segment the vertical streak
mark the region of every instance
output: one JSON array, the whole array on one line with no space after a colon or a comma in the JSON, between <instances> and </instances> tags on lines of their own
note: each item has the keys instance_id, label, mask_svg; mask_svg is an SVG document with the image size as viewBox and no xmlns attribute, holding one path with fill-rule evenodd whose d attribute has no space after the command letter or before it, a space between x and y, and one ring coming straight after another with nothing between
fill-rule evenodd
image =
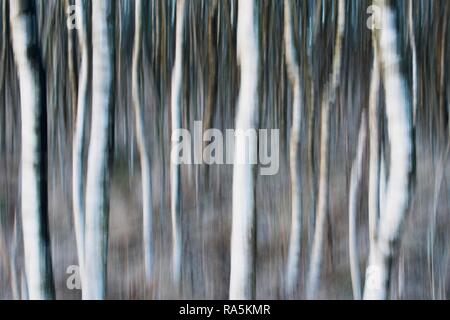
<instances>
[{"instance_id":1,"label":"vertical streak","mask_svg":"<svg viewBox=\"0 0 450 320\"><path fill-rule=\"evenodd\" d=\"M330 116L330 105L335 104L337 89L339 84L341 64L341 59L342 43L345 27L345 0L339 0L338 5L338 16L336 37L333 62L332 71L330 82L326 87L322 96L321 125L320 148L319 181L319 190L316 219L316 226L314 236L307 282L307 295L308 299L315 298L319 284L319 280L321 269L325 220L327 215L328 207L329 181L329 170Z\"/></svg>"},{"instance_id":2,"label":"vertical streak","mask_svg":"<svg viewBox=\"0 0 450 320\"><path fill-rule=\"evenodd\" d=\"M181 128L182 119L181 114L183 67L183 30L185 10L185 0L177 0L176 25L175 59L172 74L172 89L171 112L171 122L172 132ZM180 285L181 275L182 243L181 220L181 187L180 164L170 163L171 173L171 207L172 229L172 264L173 280L176 285ZM172 140L172 147L178 142Z\"/></svg>"},{"instance_id":3,"label":"vertical streak","mask_svg":"<svg viewBox=\"0 0 450 320\"><path fill-rule=\"evenodd\" d=\"M299 262L301 255L301 233L302 223L301 200L301 182L299 156L300 143L301 111L300 72L299 65L297 59L297 51L294 42L294 36L291 18L291 0L284 0L284 39L287 71L293 90L293 114L290 145L290 164L291 186L292 209L291 216L291 228L288 257L286 283L289 295L292 294L298 283L298 274Z\"/></svg>"},{"instance_id":4,"label":"vertical streak","mask_svg":"<svg viewBox=\"0 0 450 320\"><path fill-rule=\"evenodd\" d=\"M110 181L111 138L112 116L114 97L114 3L108 0L97 0L92 2L92 51L93 55L92 72L93 85L91 138L89 148L86 196L85 253L85 277L83 295L83 299L104 299L106 295L106 282L108 239L108 233Z\"/></svg>"},{"instance_id":5,"label":"vertical streak","mask_svg":"<svg viewBox=\"0 0 450 320\"><path fill-rule=\"evenodd\" d=\"M357 242L357 227L356 223L358 190L361 189L362 169L362 164L366 138L366 118L364 109L361 115L360 126L358 136L357 146L355 159L352 166L350 181L349 202L349 246L350 266L352 285L354 300L361 300L361 284L360 275L359 258Z\"/></svg>"},{"instance_id":6,"label":"vertical streak","mask_svg":"<svg viewBox=\"0 0 450 320\"><path fill-rule=\"evenodd\" d=\"M401 226L409 206L411 189L412 157L413 144L412 137L412 118L410 102L408 97L406 84L400 69L400 59L397 49L397 36L392 8L387 5L385 1L380 1L384 15L384 24L375 37L379 51L381 72L385 90L386 112L390 145L390 162L389 179L385 196L385 203L380 211L379 223L375 245L370 248L370 255L373 259L366 272L366 283L364 293L364 299L387 299L390 287L392 259L397 252Z\"/></svg>"},{"instance_id":7,"label":"vertical streak","mask_svg":"<svg viewBox=\"0 0 450 320\"><path fill-rule=\"evenodd\" d=\"M82 283L83 281L84 260L85 214L84 189L84 183L83 179L84 173L84 162L85 146L84 141L86 126L86 110L88 102L88 49L86 19L87 8L83 0L76 0L76 4L78 9L79 19L78 39L81 55L81 62L78 83L78 94L75 121L75 129L73 137L72 172L73 212L78 258Z\"/></svg>"},{"instance_id":8,"label":"vertical streak","mask_svg":"<svg viewBox=\"0 0 450 320\"><path fill-rule=\"evenodd\" d=\"M34 1L26 0L15 0L10 2L10 15L13 49L19 77L22 123L21 176L21 197L23 234L24 240L25 270L30 299L54 299L54 289L50 241L48 226L47 158L47 122L45 76L41 61L40 52L37 41L38 37L37 31L35 7Z\"/></svg>"},{"instance_id":9,"label":"vertical streak","mask_svg":"<svg viewBox=\"0 0 450 320\"><path fill-rule=\"evenodd\" d=\"M146 281L149 283L151 279L152 265L152 215L153 217L152 207L151 166L146 143L144 127L144 116L139 87L139 72L141 63L142 37L142 0L135 0L135 29L132 68L132 90L133 102L135 113L136 139L140 157L142 190L143 216L144 259Z\"/></svg>"},{"instance_id":10,"label":"vertical streak","mask_svg":"<svg viewBox=\"0 0 450 320\"><path fill-rule=\"evenodd\" d=\"M257 140L250 138L247 145L246 140L246 131L257 128L258 110L259 49L258 19L255 0L238 0L237 50L238 61L240 65L240 89L237 109L235 146L233 172L232 211L231 258L230 283L229 295L230 299L255 299L255 276L256 240L256 213L254 187L255 186L254 167L249 161L237 161L243 155L248 154L250 159L255 159L257 151Z\"/></svg>"},{"instance_id":11,"label":"vertical streak","mask_svg":"<svg viewBox=\"0 0 450 320\"><path fill-rule=\"evenodd\" d=\"M409 36L412 54L412 98L413 120L413 125L416 126L417 108L417 103L418 96L417 98L418 93L417 88L417 52L416 48L414 28L413 13L412 6L413 8L413 0L410 0L408 8L408 24Z\"/></svg>"}]
</instances>

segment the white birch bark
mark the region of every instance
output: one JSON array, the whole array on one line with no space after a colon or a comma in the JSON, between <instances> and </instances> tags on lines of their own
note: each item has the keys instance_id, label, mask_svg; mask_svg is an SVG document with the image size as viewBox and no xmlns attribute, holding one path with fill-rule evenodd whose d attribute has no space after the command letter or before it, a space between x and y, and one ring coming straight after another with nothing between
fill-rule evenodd
<instances>
[{"instance_id":1,"label":"white birch bark","mask_svg":"<svg viewBox=\"0 0 450 320\"><path fill-rule=\"evenodd\" d=\"M229 299L255 299L255 269L256 247L256 214L254 189L255 185L254 166L248 161L243 161L239 158L244 154L248 154L253 160L257 152L257 143L256 138L247 140L245 130L257 128L258 110L258 99L259 51L258 29L256 9L256 4L254 0L238 0L237 53L240 68L240 88L236 119L236 130L233 173L232 212L231 258Z\"/></svg>"},{"instance_id":2,"label":"white birch bark","mask_svg":"<svg viewBox=\"0 0 450 320\"><path fill-rule=\"evenodd\" d=\"M185 0L177 0L176 26L175 59L172 74L172 88L171 111L171 118L172 132L181 128L182 120L181 112L182 94L182 82L183 74L182 70L183 58L183 30L185 10ZM172 270L174 283L179 286L181 276L182 243L181 220L181 187L180 164L170 163L171 181L171 207L172 229ZM172 150L174 145L178 141L172 141Z\"/></svg>"},{"instance_id":3,"label":"white birch bark","mask_svg":"<svg viewBox=\"0 0 450 320\"><path fill-rule=\"evenodd\" d=\"M142 194L143 212L143 227L144 249L144 257L145 275L148 284L151 280L152 264L152 196L151 173L151 168L150 159L148 154L144 128L144 118L139 87L139 76L142 45L142 0L135 0L135 29L132 68L132 92L135 115L136 139L140 157L141 171Z\"/></svg>"},{"instance_id":4,"label":"white birch bark","mask_svg":"<svg viewBox=\"0 0 450 320\"><path fill-rule=\"evenodd\" d=\"M379 131L380 123L380 117L379 113L378 100L380 81L378 50L377 46L374 44L373 48L374 53L371 79L369 97L369 174L368 197L369 234L369 246L374 247L376 236L376 232L379 218L380 206L380 145L380 135ZM373 257L369 257L369 264Z\"/></svg>"},{"instance_id":5,"label":"white birch bark","mask_svg":"<svg viewBox=\"0 0 450 320\"><path fill-rule=\"evenodd\" d=\"M291 214L291 228L286 277L286 286L288 294L292 294L298 284L299 262L301 255L301 233L302 223L301 200L301 181L299 157L301 117L302 108L301 104L300 79L300 74L299 65L297 59L297 51L295 47L293 36L291 10L291 0L284 0L284 38L287 72L292 86L293 94L293 114L290 143L290 164L292 209Z\"/></svg>"},{"instance_id":6,"label":"white birch bark","mask_svg":"<svg viewBox=\"0 0 450 320\"><path fill-rule=\"evenodd\" d=\"M361 121L358 136L357 146L355 159L352 166L350 181L349 202L349 247L350 267L352 284L353 296L355 300L360 300L362 294L360 274L359 259L357 240L357 229L356 220L357 214L358 192L361 188L362 168L362 164L366 138L366 118L364 110L361 116Z\"/></svg>"},{"instance_id":7,"label":"white birch bark","mask_svg":"<svg viewBox=\"0 0 450 320\"><path fill-rule=\"evenodd\" d=\"M413 2L414 1L410 0L408 6L408 27L409 39L411 48L412 56L412 99L413 121L413 125L416 126L417 106L417 97L418 93L417 88L417 52L416 48L414 28L412 6L413 8Z\"/></svg>"},{"instance_id":8,"label":"white birch bark","mask_svg":"<svg viewBox=\"0 0 450 320\"><path fill-rule=\"evenodd\" d=\"M91 138L89 148L86 196L85 252L85 277L83 295L83 299L104 299L106 294L106 271L108 240L109 194L109 170L112 118L111 114L114 100L114 3L108 0L97 0L92 2L92 21L93 85Z\"/></svg>"},{"instance_id":9,"label":"white birch bark","mask_svg":"<svg viewBox=\"0 0 450 320\"><path fill-rule=\"evenodd\" d=\"M19 78L21 109L21 133L22 137L21 152L21 199L25 270L30 299L54 299L54 288L52 270L51 250L48 227L47 168L47 126L45 76L40 58L40 52L37 41L38 37L34 1L26 0L15 0L10 2L10 19L12 36L13 50Z\"/></svg>"},{"instance_id":10,"label":"white birch bark","mask_svg":"<svg viewBox=\"0 0 450 320\"><path fill-rule=\"evenodd\" d=\"M84 141L86 125L86 110L88 102L88 49L86 23L86 15L87 9L84 4L84 0L77 0L76 4L81 12L78 12L80 21L79 28L77 31L79 44L81 55L81 64L79 74L77 106L76 110L75 127L73 138L72 171L73 205L73 213L78 257L81 279L83 282L84 258L84 234L85 222L84 183L83 179L84 171L84 162L85 146Z\"/></svg>"},{"instance_id":11,"label":"white birch bark","mask_svg":"<svg viewBox=\"0 0 450 320\"><path fill-rule=\"evenodd\" d=\"M383 10L384 17L382 27L376 37L377 44L379 49L381 67L386 99L386 111L388 127L388 134L391 148L389 177L385 198L385 203L382 207L375 243L370 249L370 254L372 258L366 272L366 281L364 293L364 299L387 299L389 291L392 260L396 251L400 235L400 229L409 205L412 162L412 141L411 136L412 118L405 81L400 71L400 58L397 51L397 37L392 9L383 1L378 2Z\"/></svg>"},{"instance_id":12,"label":"white birch bark","mask_svg":"<svg viewBox=\"0 0 450 320\"><path fill-rule=\"evenodd\" d=\"M306 294L308 299L314 299L318 288L322 259L323 242L326 216L328 208L328 183L329 161L329 120L330 107L327 99L323 99L321 107L322 110L321 115L320 150L319 179L318 198L316 225L314 233L313 244L311 253L311 257L307 282L307 290ZM328 97L328 92L323 95Z\"/></svg>"},{"instance_id":13,"label":"white birch bark","mask_svg":"<svg viewBox=\"0 0 450 320\"><path fill-rule=\"evenodd\" d=\"M345 27L345 0L339 0L338 5L338 16L336 36L335 47L331 77L329 87L325 89L322 99L321 122L320 153L319 178L318 201L316 217L316 225L314 235L308 274L306 294L308 299L312 299L316 297L321 269L324 233L326 217L328 208L329 178L329 140L330 104L334 104L336 99L336 93L339 83L341 64L342 43Z\"/></svg>"}]
</instances>

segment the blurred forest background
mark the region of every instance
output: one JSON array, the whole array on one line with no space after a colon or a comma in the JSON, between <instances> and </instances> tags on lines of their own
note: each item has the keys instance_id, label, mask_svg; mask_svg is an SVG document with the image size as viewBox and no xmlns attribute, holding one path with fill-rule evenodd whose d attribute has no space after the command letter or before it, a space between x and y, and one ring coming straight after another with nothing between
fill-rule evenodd
<instances>
[{"instance_id":1,"label":"blurred forest background","mask_svg":"<svg viewBox=\"0 0 450 320\"><path fill-rule=\"evenodd\" d=\"M229 297L232 214L233 165L181 165L180 212L181 273L179 282L172 280L173 230L171 212L170 154L172 122L173 71L178 47L182 51L180 96L181 126L192 132L194 121L203 119L205 127L223 130L235 127L241 78L237 51L239 0L185 0L183 11L176 8L184 1L166 0L143 0L141 8L142 38L135 37L136 15L134 0L110 1L113 30L113 79L112 128L106 291L107 299L225 299ZM351 299L355 297L351 274L349 244L349 212L352 170L357 153L359 129L362 121L369 123L370 89L374 63L373 31L369 26L371 0L294 0L290 1L256 0L254 13L259 44L258 128L280 129L280 164L278 174L271 176L255 175L256 252L255 263L255 297L259 299L313 298L328 299ZM395 0L388 4L394 15L400 75L404 80L409 110L415 109L411 140L413 145L410 196L391 264L388 297L394 299L448 299L450 286L450 168L448 159L450 96L450 0ZM82 180L86 180L89 144L93 130L92 49L94 10L92 1L36 0L34 4L37 41L45 77L47 158L48 221L55 297L59 299L80 299L82 290L68 288L69 266L78 264L73 208L73 141L76 129L78 86L82 56L77 28L68 28L72 5L82 4L89 57L85 133L81 141L84 146ZM13 0L1 0L0 76L0 299L27 298L26 259L21 214L21 99L17 64L14 59L14 39L9 17ZM298 271L293 284L286 281L292 218L292 203L290 157L294 109L294 95L286 60L285 12L289 12L300 94L298 156L301 223L299 261L295 264ZM319 191L322 103L331 75L338 75L334 100L329 111L329 150L328 195L317 293L308 297L307 281L313 247ZM362 284L369 257L369 136L362 138L360 174L355 215L358 276ZM146 146L150 165L152 230L152 269L146 274L140 150L143 142ZM385 95L382 84L378 94L380 150L387 176L392 175ZM133 97L133 55L136 39L141 43L141 51L136 74L145 140L138 138ZM177 45L177 23L180 11L184 16L180 45ZM336 50L341 52L340 73L333 70ZM341 38L339 34L339 21L344 21Z\"/></svg>"}]
</instances>

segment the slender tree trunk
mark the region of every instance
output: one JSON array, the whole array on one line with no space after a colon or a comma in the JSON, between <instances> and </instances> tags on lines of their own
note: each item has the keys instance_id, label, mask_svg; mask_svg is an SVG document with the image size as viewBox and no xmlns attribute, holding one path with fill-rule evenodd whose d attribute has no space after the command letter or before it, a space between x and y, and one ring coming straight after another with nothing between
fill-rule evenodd
<instances>
[{"instance_id":1,"label":"slender tree trunk","mask_svg":"<svg viewBox=\"0 0 450 320\"><path fill-rule=\"evenodd\" d=\"M379 218L380 206L380 192L380 134L379 130L380 126L380 113L378 105L378 99L380 82L378 49L374 42L373 51L373 62L369 98L369 155L369 174L368 197L369 234L369 246L375 249L377 227ZM369 265L374 257L370 256L369 255Z\"/></svg>"},{"instance_id":2,"label":"slender tree trunk","mask_svg":"<svg viewBox=\"0 0 450 320\"><path fill-rule=\"evenodd\" d=\"M364 299L384 299L388 298L391 276L391 267L392 261L397 251L401 226L409 206L411 185L413 143L412 138L412 114L405 81L400 71L399 58L397 50L397 33L392 8L383 1L378 2L383 9L384 19L382 28L376 32L376 44L379 48L381 72L384 84L386 101L386 110L389 140L391 145L389 178L385 198L385 203L382 207L374 245L370 249L371 260L366 271L366 282L364 292Z\"/></svg>"},{"instance_id":3,"label":"slender tree trunk","mask_svg":"<svg viewBox=\"0 0 450 320\"><path fill-rule=\"evenodd\" d=\"M327 98L323 98L321 109L322 109L321 118L320 151L319 178L318 197L316 220L310 264L307 282L307 298L312 299L316 297L318 287L322 260L323 242L326 218L328 207L328 183L329 161L329 132L330 118L329 120L330 107ZM327 88L324 97L328 95L328 90Z\"/></svg>"},{"instance_id":4,"label":"slender tree trunk","mask_svg":"<svg viewBox=\"0 0 450 320\"><path fill-rule=\"evenodd\" d=\"M365 147L366 135L366 117L364 109L361 115L360 126L358 136L357 146L355 159L351 171L350 183L349 202L349 248L350 266L353 294L354 300L360 300L362 294L360 274L359 259L357 240L357 227L356 218L357 214L358 192L361 188L363 156Z\"/></svg>"},{"instance_id":5,"label":"slender tree trunk","mask_svg":"<svg viewBox=\"0 0 450 320\"><path fill-rule=\"evenodd\" d=\"M298 284L298 274L299 262L301 255L301 232L302 224L301 191L300 160L299 162L300 137L301 117L302 108L301 104L300 79L300 71L297 59L297 51L294 42L294 34L292 29L291 0L284 0L284 38L287 70L289 78L291 82L293 93L293 116L291 132L290 149L290 165L291 187L292 210L290 239L288 257L286 279L286 283L288 294L292 294Z\"/></svg>"},{"instance_id":6,"label":"slender tree trunk","mask_svg":"<svg viewBox=\"0 0 450 320\"><path fill-rule=\"evenodd\" d=\"M151 282L152 264L152 218L153 214L152 209L152 196L151 173L151 167L150 160L147 149L147 144L144 129L144 117L141 100L139 81L139 74L141 62L142 38L142 0L135 0L135 29L133 55L132 68L132 92L135 115L136 139L140 157L142 189L143 217L144 253L145 273L147 283Z\"/></svg>"},{"instance_id":7,"label":"slender tree trunk","mask_svg":"<svg viewBox=\"0 0 450 320\"><path fill-rule=\"evenodd\" d=\"M114 3L108 0L97 0L92 2L92 29L93 61L92 65L93 71L93 85L91 138L89 148L86 196L85 254L85 273L83 299L104 299L106 295L106 283L108 236L109 204L109 188L111 151L113 119L112 114L114 99Z\"/></svg>"},{"instance_id":8,"label":"slender tree trunk","mask_svg":"<svg viewBox=\"0 0 450 320\"><path fill-rule=\"evenodd\" d=\"M340 75L341 63L342 43L345 27L345 0L339 0L338 5L338 16L333 66L330 82L322 97L321 124L320 149L319 186L318 202L317 206L316 223L312 248L307 285L307 299L315 298L318 289L322 258L324 232L327 215L328 207L329 179L329 164L330 106L335 104Z\"/></svg>"},{"instance_id":9,"label":"slender tree trunk","mask_svg":"<svg viewBox=\"0 0 450 320\"><path fill-rule=\"evenodd\" d=\"M255 287L256 229L255 182L254 166L248 160L256 158L257 148L257 136L249 137L247 144L246 130L258 128L258 108L259 50L259 39L257 9L257 3L253 0L238 0L237 48L237 54L240 67L240 88L236 119L236 130L233 173L232 226L231 243L231 262L229 299L255 299ZM241 157L246 154L250 156L247 161L242 161Z\"/></svg>"},{"instance_id":10,"label":"slender tree trunk","mask_svg":"<svg viewBox=\"0 0 450 320\"><path fill-rule=\"evenodd\" d=\"M20 89L22 124L21 179L22 219L24 243L25 267L30 299L54 299L54 289L50 241L48 226L47 156L47 123L45 77L40 56L40 51L37 41L38 37L36 20L35 5L34 1L26 0L15 0L10 2L10 15L13 49L18 72Z\"/></svg>"},{"instance_id":11,"label":"slender tree trunk","mask_svg":"<svg viewBox=\"0 0 450 320\"><path fill-rule=\"evenodd\" d=\"M171 114L172 132L181 128L182 118L181 110L182 98L183 60L183 35L185 8L185 0L177 0L176 28L175 59L172 74L172 89ZM173 280L176 285L180 285L181 275L182 243L181 220L181 186L180 165L171 162L171 206L172 228L172 264ZM177 141L172 141L172 145Z\"/></svg>"},{"instance_id":12,"label":"slender tree trunk","mask_svg":"<svg viewBox=\"0 0 450 320\"><path fill-rule=\"evenodd\" d=\"M410 0L408 7L408 22L409 38L411 47L412 57L412 99L413 121L413 125L416 125L418 93L417 86L417 53L415 39L414 27L413 16L413 12L412 8L413 6L413 0Z\"/></svg>"},{"instance_id":13,"label":"slender tree trunk","mask_svg":"<svg viewBox=\"0 0 450 320\"><path fill-rule=\"evenodd\" d=\"M88 101L88 57L87 24L86 17L87 9L83 0L76 0L76 4L80 11L78 12L80 20L79 28L77 31L78 35L78 39L81 55L81 63L78 82L78 89L77 106L75 110L75 129L73 137L72 171L73 205L73 214L77 248L77 252L82 282L83 280L84 261L85 213L84 190L84 183L83 179L84 173L84 162L85 146L84 142L86 126L86 112Z\"/></svg>"}]
</instances>

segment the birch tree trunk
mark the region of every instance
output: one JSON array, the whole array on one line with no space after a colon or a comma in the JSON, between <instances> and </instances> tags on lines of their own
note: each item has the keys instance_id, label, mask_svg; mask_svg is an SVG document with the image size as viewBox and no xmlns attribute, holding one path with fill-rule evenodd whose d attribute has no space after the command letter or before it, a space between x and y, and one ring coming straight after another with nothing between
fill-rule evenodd
<instances>
[{"instance_id":1,"label":"birch tree trunk","mask_svg":"<svg viewBox=\"0 0 450 320\"><path fill-rule=\"evenodd\" d=\"M140 93L139 78L142 44L142 0L135 0L135 29L132 68L132 92L135 115L136 139L140 157L142 190L143 216L144 259L145 269L145 275L148 284L151 280L152 266L152 218L153 214L152 209L152 196L151 173L151 167L150 160L147 149L147 144L144 129L144 116L142 106Z\"/></svg>"},{"instance_id":2,"label":"birch tree trunk","mask_svg":"<svg viewBox=\"0 0 450 320\"><path fill-rule=\"evenodd\" d=\"M320 150L319 180L318 199L316 219L316 225L314 234L309 271L307 282L307 299L315 298L317 291L321 269L323 245L324 231L328 207L329 179L329 162L330 106L335 104L337 90L340 76L342 43L345 27L345 0L339 0L338 5L338 18L334 53L332 71L330 82L325 89L322 98L321 125Z\"/></svg>"},{"instance_id":3,"label":"birch tree trunk","mask_svg":"<svg viewBox=\"0 0 450 320\"><path fill-rule=\"evenodd\" d=\"M369 155L369 174L368 197L369 236L369 246L375 249L376 235L379 220L379 216L381 200L381 195L380 191L381 187L380 162L380 134L379 130L380 124L380 113L378 103L378 99L380 82L378 50L377 46L374 41L373 52L373 62L369 98ZM369 265L374 258L369 255Z\"/></svg>"},{"instance_id":4,"label":"birch tree trunk","mask_svg":"<svg viewBox=\"0 0 450 320\"><path fill-rule=\"evenodd\" d=\"M357 146L355 159L352 166L350 181L349 204L349 248L350 266L352 285L354 300L360 300L362 292L361 285L360 275L359 258L357 242L357 226L356 221L358 197L358 190L361 189L362 167L363 156L365 147L366 135L366 118L364 110L361 115L361 121L358 136Z\"/></svg>"},{"instance_id":5,"label":"birch tree trunk","mask_svg":"<svg viewBox=\"0 0 450 320\"><path fill-rule=\"evenodd\" d=\"M379 1L384 17L382 28L377 32L375 37L380 55L380 62L385 91L386 109L390 146L389 177L385 198L385 203L382 207L376 236L376 240L370 250L371 260L366 271L366 282L364 292L364 299L384 299L388 297L391 275L391 266L393 258L397 250L401 226L409 206L412 168L412 121L411 106L408 97L406 83L400 71L400 58L397 51L397 38L393 10L385 1Z\"/></svg>"},{"instance_id":6,"label":"birch tree trunk","mask_svg":"<svg viewBox=\"0 0 450 320\"><path fill-rule=\"evenodd\" d=\"M290 143L290 164L292 209L291 228L288 257L286 277L286 284L289 296L293 293L298 283L298 274L299 262L301 255L301 233L302 223L301 200L301 182L299 156L300 142L301 111L300 73L296 50L293 37L291 10L291 0L284 0L284 38L287 72L292 86L293 94L293 114Z\"/></svg>"},{"instance_id":7,"label":"birch tree trunk","mask_svg":"<svg viewBox=\"0 0 450 320\"><path fill-rule=\"evenodd\" d=\"M413 121L413 125L416 126L417 108L418 93L417 88L417 52L416 48L413 17L413 12L412 8L413 6L413 2L414 1L410 0L408 6L408 31L412 55L412 99Z\"/></svg>"},{"instance_id":8,"label":"birch tree trunk","mask_svg":"<svg viewBox=\"0 0 450 320\"><path fill-rule=\"evenodd\" d=\"M257 151L257 140L256 135L247 142L245 131L251 129L256 129L258 125L258 97L259 61L259 41L257 9L255 0L238 0L237 46L237 54L240 67L240 88L236 119L236 130L233 173L232 212L231 257L230 286L229 293L230 299L255 299L256 226L255 187L254 165L247 161L242 161L241 156L245 154L249 154L249 159L255 158Z\"/></svg>"},{"instance_id":9,"label":"birch tree trunk","mask_svg":"<svg viewBox=\"0 0 450 320\"><path fill-rule=\"evenodd\" d=\"M181 128L182 119L181 115L183 67L183 29L185 10L185 0L177 0L176 27L175 59L172 74L172 89L171 112L171 118L172 132ZM181 275L182 243L181 220L181 188L180 165L171 162L171 207L172 229L172 264L173 280L176 285L180 285ZM172 141L172 147L179 141Z\"/></svg>"},{"instance_id":10,"label":"birch tree trunk","mask_svg":"<svg viewBox=\"0 0 450 320\"><path fill-rule=\"evenodd\" d=\"M85 144L84 144L86 124L86 110L88 102L88 50L86 13L87 9L83 0L76 0L76 4L80 11L78 12L80 21L78 32L78 39L81 55L81 63L78 82L78 89L77 106L75 110L75 129L73 137L72 172L73 204L73 212L78 258L81 277L83 283L84 257L85 217L84 184L83 178L84 174L84 164Z\"/></svg>"},{"instance_id":11,"label":"birch tree trunk","mask_svg":"<svg viewBox=\"0 0 450 320\"><path fill-rule=\"evenodd\" d=\"M106 294L106 282L108 238L110 161L111 153L111 131L113 124L112 111L114 100L114 3L108 0L97 0L92 2L92 14L93 74L92 122L88 161L86 196L85 254L85 277L83 295L83 299L104 299Z\"/></svg>"},{"instance_id":12,"label":"birch tree trunk","mask_svg":"<svg viewBox=\"0 0 450 320\"><path fill-rule=\"evenodd\" d=\"M34 0L15 0L10 2L10 19L12 36L13 50L19 78L22 124L21 132L22 136L21 161L21 197L22 219L24 243L25 269L30 299L54 299L54 287L52 269L51 249L48 226L47 164L47 122L45 76L40 56L40 50L37 42L38 38Z\"/></svg>"}]
</instances>

